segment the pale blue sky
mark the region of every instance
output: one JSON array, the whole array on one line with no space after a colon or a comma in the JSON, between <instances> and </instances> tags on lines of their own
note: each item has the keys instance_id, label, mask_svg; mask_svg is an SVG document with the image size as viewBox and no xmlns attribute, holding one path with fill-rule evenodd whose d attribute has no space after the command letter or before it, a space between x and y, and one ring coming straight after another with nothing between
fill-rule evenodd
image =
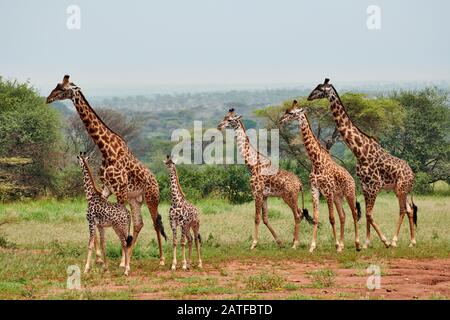
<instances>
[{"instance_id":1,"label":"pale blue sky","mask_svg":"<svg viewBox=\"0 0 450 320\"><path fill-rule=\"evenodd\" d=\"M308 84L315 85L327 75L335 81L429 81L450 80L450 1L442 0L419 1L395 0L333 0L311 1L287 0L208 0L122 1L0 0L0 75L21 80L28 79L45 93L68 72L73 81L84 88L130 89L182 85L239 85ZM371 31L366 28L366 8L372 4L380 5L382 12L381 30ZM81 31L71 31L66 28L66 7L76 3L81 9Z\"/></svg>"}]
</instances>

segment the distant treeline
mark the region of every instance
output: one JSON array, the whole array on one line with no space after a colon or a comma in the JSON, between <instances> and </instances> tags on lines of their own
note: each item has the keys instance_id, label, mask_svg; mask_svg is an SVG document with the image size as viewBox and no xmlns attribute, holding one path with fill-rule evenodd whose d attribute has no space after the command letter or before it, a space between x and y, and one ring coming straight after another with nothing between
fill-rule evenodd
<instances>
[{"instance_id":1,"label":"distant treeline","mask_svg":"<svg viewBox=\"0 0 450 320\"><path fill-rule=\"evenodd\" d=\"M308 107L313 129L323 143L329 147L337 162L345 166L354 174L355 159L336 134L334 123L329 113L327 101L310 103L301 98L307 93L306 89L281 89L275 90L215 92L144 97L113 98L95 101L92 105L107 124L125 138L133 152L152 169L160 183L162 201L168 199L167 174L161 160L170 152L174 144L170 140L172 130L182 128L192 130L194 120L204 120L203 128L216 127L230 106L244 116L246 128L258 127L277 128L277 119L283 111L295 98ZM0 79L0 200L6 201L29 197L51 196L62 197L79 196L83 194L80 170L75 161L75 156L80 150L93 153L94 166L98 167L100 156L70 102L47 105L34 88L28 84ZM358 126L377 138L388 151L408 161L417 175L415 192L433 192L433 183L437 181L449 182L450 162L450 105L446 91L429 88L417 91L406 91L366 94L348 92L341 95L350 115ZM244 165L180 165L180 181L191 200L214 196L227 198L230 202L242 202L251 200L248 180L249 174ZM282 167L295 172L307 186L310 165L303 149L297 126L280 127Z\"/></svg>"}]
</instances>

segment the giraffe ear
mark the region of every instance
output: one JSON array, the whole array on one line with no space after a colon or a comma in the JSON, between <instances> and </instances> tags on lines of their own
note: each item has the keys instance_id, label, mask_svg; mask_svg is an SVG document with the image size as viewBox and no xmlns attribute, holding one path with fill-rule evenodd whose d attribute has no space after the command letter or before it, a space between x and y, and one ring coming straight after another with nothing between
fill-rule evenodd
<instances>
[{"instance_id":1,"label":"giraffe ear","mask_svg":"<svg viewBox=\"0 0 450 320\"><path fill-rule=\"evenodd\" d=\"M298 101L297 100L293 100L292 107L296 106L298 103Z\"/></svg>"},{"instance_id":2,"label":"giraffe ear","mask_svg":"<svg viewBox=\"0 0 450 320\"><path fill-rule=\"evenodd\" d=\"M328 84L330 80L329 78L326 78L324 82L324 84Z\"/></svg>"}]
</instances>

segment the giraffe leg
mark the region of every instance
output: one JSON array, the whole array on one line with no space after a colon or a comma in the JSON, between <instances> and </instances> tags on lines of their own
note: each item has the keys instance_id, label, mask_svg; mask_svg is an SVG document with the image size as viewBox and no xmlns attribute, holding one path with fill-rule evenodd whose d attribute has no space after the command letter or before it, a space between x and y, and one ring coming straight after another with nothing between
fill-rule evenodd
<instances>
[{"instance_id":1,"label":"giraffe leg","mask_svg":"<svg viewBox=\"0 0 450 320\"><path fill-rule=\"evenodd\" d=\"M85 266L84 273L88 273L90 270L91 264L91 260L92 252L94 248L95 237L96 235L95 226L90 224L89 226L90 236L88 246L88 250L86 262Z\"/></svg>"},{"instance_id":2,"label":"giraffe leg","mask_svg":"<svg viewBox=\"0 0 450 320\"><path fill-rule=\"evenodd\" d=\"M404 217L405 216L407 212L406 207L407 203L405 194L397 194L397 196L399 203L399 210L400 208L399 219L397 225L395 234L392 240L391 244L393 247L397 247L397 243L399 234Z\"/></svg>"},{"instance_id":3,"label":"giraffe leg","mask_svg":"<svg viewBox=\"0 0 450 320\"><path fill-rule=\"evenodd\" d=\"M176 221L172 219L170 219L170 223L172 231L173 237L173 254L171 270L176 270L177 260L177 228ZM170 215L171 217L171 212Z\"/></svg>"},{"instance_id":4,"label":"giraffe leg","mask_svg":"<svg viewBox=\"0 0 450 320\"><path fill-rule=\"evenodd\" d=\"M361 246L359 238L358 229L358 216L356 208L356 199L354 195L354 191L346 196L346 198L349 206L351 210L354 223L355 235L355 246L357 251L361 251Z\"/></svg>"},{"instance_id":5,"label":"giraffe leg","mask_svg":"<svg viewBox=\"0 0 450 320\"><path fill-rule=\"evenodd\" d=\"M106 271L108 270L108 266L106 258L106 250L105 235L105 231L103 227L98 227L100 238L100 243L102 250L102 255L104 263L103 264L103 270Z\"/></svg>"},{"instance_id":6,"label":"giraffe leg","mask_svg":"<svg viewBox=\"0 0 450 320\"><path fill-rule=\"evenodd\" d=\"M192 236L190 230L190 228L188 228L187 232L188 250L187 264L187 268L190 269L191 267L192 249L192 243L193 241Z\"/></svg>"},{"instance_id":7,"label":"giraffe leg","mask_svg":"<svg viewBox=\"0 0 450 320\"><path fill-rule=\"evenodd\" d=\"M99 264L103 264L101 248L99 246L97 235L97 233L95 233L94 243L95 247L96 255L96 263Z\"/></svg>"},{"instance_id":8,"label":"giraffe leg","mask_svg":"<svg viewBox=\"0 0 450 320\"><path fill-rule=\"evenodd\" d=\"M159 189L158 191L154 191L148 190L146 193L146 201L152 218L153 224L157 237L158 244L159 250L160 262L160 266L164 266L165 264L165 258L163 252L161 234L162 230L162 225L163 224L159 225L158 215L159 193Z\"/></svg>"},{"instance_id":9,"label":"giraffe leg","mask_svg":"<svg viewBox=\"0 0 450 320\"><path fill-rule=\"evenodd\" d=\"M253 250L256 246L258 242L259 234L260 215L261 213L262 207L262 203L263 201L261 197L255 197L255 225L254 230L253 241L250 249Z\"/></svg>"},{"instance_id":10,"label":"giraffe leg","mask_svg":"<svg viewBox=\"0 0 450 320\"><path fill-rule=\"evenodd\" d=\"M197 252L198 258L198 267L201 268L202 268L202 265L201 252L199 240L199 224L198 221L194 227L194 239Z\"/></svg>"},{"instance_id":11,"label":"giraffe leg","mask_svg":"<svg viewBox=\"0 0 450 320\"><path fill-rule=\"evenodd\" d=\"M320 192L318 187L312 185L311 188L312 197L313 203L313 218L314 222L313 231L313 238L310 246L310 250L308 250L312 253L315 249L316 247L317 231L319 220L319 200Z\"/></svg>"},{"instance_id":12,"label":"giraffe leg","mask_svg":"<svg viewBox=\"0 0 450 320\"><path fill-rule=\"evenodd\" d=\"M342 196L336 196L334 202L339 217L340 223L340 238L339 243L340 243L338 251L342 251L344 248L344 240L345 234L344 236L345 230L345 212L343 208Z\"/></svg>"},{"instance_id":13,"label":"giraffe leg","mask_svg":"<svg viewBox=\"0 0 450 320\"><path fill-rule=\"evenodd\" d=\"M302 217L299 211L297 203L298 195L292 195L292 194L287 197L282 197L285 202L291 209L293 213L294 217L294 223L295 223L294 227L293 244L292 248L295 249L297 248L299 241L298 242L299 227L301 220Z\"/></svg>"},{"instance_id":14,"label":"giraffe leg","mask_svg":"<svg viewBox=\"0 0 450 320\"><path fill-rule=\"evenodd\" d=\"M366 215L367 223L374 228L377 233L379 237L386 247L387 249L390 245L391 244L389 242L373 219L373 210L377 194L376 193L366 194L365 192L364 197L365 195L366 209ZM366 249L370 244L370 229L368 224L367 228L368 234L368 238L366 239L366 243L364 246Z\"/></svg>"},{"instance_id":15,"label":"giraffe leg","mask_svg":"<svg viewBox=\"0 0 450 320\"><path fill-rule=\"evenodd\" d=\"M113 224L113 229L118 237L121 243L122 254L124 258L124 269L125 267L124 274L126 276L128 276L130 271L130 257L128 253L128 249L126 240L128 235L128 225L121 225Z\"/></svg>"},{"instance_id":16,"label":"giraffe leg","mask_svg":"<svg viewBox=\"0 0 450 320\"><path fill-rule=\"evenodd\" d=\"M332 228L332 231L333 237L335 241L335 246L338 252L342 251L341 250L339 241L336 235L335 219L334 214L333 200L333 196L328 196L327 200L327 204L329 213L329 221Z\"/></svg>"},{"instance_id":17,"label":"giraffe leg","mask_svg":"<svg viewBox=\"0 0 450 320\"><path fill-rule=\"evenodd\" d=\"M131 258L134 247L136 244L137 239L140 232L143 227L144 223L143 222L141 211L142 202L140 202L136 199L129 199L129 203L131 208L131 216L133 227L133 237L132 241L130 245L127 249L127 253L130 258ZM120 267L125 267L126 263L125 259L125 255L126 254L122 253L122 259L121 257Z\"/></svg>"},{"instance_id":18,"label":"giraffe leg","mask_svg":"<svg viewBox=\"0 0 450 320\"><path fill-rule=\"evenodd\" d=\"M272 226L269 224L268 217L268 216L267 197L263 199L262 213L263 217L263 222L269 230L277 243L280 247L282 246L282 242L281 241L278 237Z\"/></svg>"},{"instance_id":19,"label":"giraffe leg","mask_svg":"<svg viewBox=\"0 0 450 320\"><path fill-rule=\"evenodd\" d=\"M182 259L182 268L183 270L187 270L187 265L185 249L186 245L186 239L187 237L186 232L186 228L183 228L182 230L181 241Z\"/></svg>"}]
</instances>

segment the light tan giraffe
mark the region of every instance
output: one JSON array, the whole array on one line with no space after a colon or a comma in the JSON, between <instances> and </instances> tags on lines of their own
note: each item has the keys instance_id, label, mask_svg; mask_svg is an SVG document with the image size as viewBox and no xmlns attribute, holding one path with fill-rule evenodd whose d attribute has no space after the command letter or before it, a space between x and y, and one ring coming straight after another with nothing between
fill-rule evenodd
<instances>
[{"instance_id":1,"label":"light tan giraffe","mask_svg":"<svg viewBox=\"0 0 450 320\"><path fill-rule=\"evenodd\" d=\"M298 120L300 130L308 157L312 164L312 169L310 175L310 180L313 203L313 214L314 224L313 237L310 248L310 252L313 252L316 247L316 243L319 213L319 192L326 198L329 212L329 220L331 225L337 251L341 252L344 247L345 215L343 208L343 198L345 197L351 210L353 218L355 231L355 246L357 251L361 250L358 233L358 221L361 216L360 206L356 199L356 192L355 181L348 171L335 163L327 150L323 147L315 136L311 128L305 109L300 107L295 99L292 105L279 120L280 124L289 122L294 120ZM340 223L340 239L338 240L336 233L333 205L335 205L338 212Z\"/></svg>"},{"instance_id":2,"label":"light tan giraffe","mask_svg":"<svg viewBox=\"0 0 450 320\"><path fill-rule=\"evenodd\" d=\"M202 269L202 263L200 247L201 241L201 237L199 232L200 226L200 222L198 210L194 205L187 201L179 182L176 166L171 157L168 155L166 161L164 161L169 173L170 183L171 205L169 212L170 225L173 233L173 259L171 269L175 271L177 263L177 228L181 227L182 265L183 270L189 269L191 265L192 247L192 241L191 228L194 235L194 240L198 257L198 267ZM188 243L188 259L186 259L185 248L187 239Z\"/></svg>"},{"instance_id":3,"label":"light tan giraffe","mask_svg":"<svg viewBox=\"0 0 450 320\"><path fill-rule=\"evenodd\" d=\"M303 217L312 224L312 219L304 208L303 187L297 176L290 172L272 167L271 160L259 153L251 144L241 119L242 115L236 115L234 109L230 109L218 126L218 129L222 131L226 128L232 128L235 132L238 148L246 165L249 169L251 174L250 182L253 196L255 200L255 227L251 249L254 249L258 243L260 218L262 212L263 222L269 230L277 243L281 246L281 241L272 227L269 223L268 218L267 198L270 196L281 197L293 212L295 225L294 227L293 246L294 250L298 245L298 241L299 225ZM300 191L302 195L302 211L298 207L298 198Z\"/></svg>"},{"instance_id":4,"label":"light tan giraffe","mask_svg":"<svg viewBox=\"0 0 450 320\"><path fill-rule=\"evenodd\" d=\"M357 127L351 120L338 94L333 85L329 83L329 79L325 79L324 83L317 86L311 93L307 100L311 100L327 98L330 102L330 109L335 120L338 129L345 143L351 150L357 159L357 174L361 181L366 205L366 231L367 235L364 249L370 245L370 227L373 227L386 247L397 245L399 231L405 214L408 214L410 229L410 248L416 244L414 225L417 224L417 209L411 195L411 204L408 203L407 196L412 190L414 179L414 174L407 162L390 154L384 149L380 145L374 138L366 134ZM377 195L381 189L389 190L393 190L398 198L400 210L400 215L395 234L391 244L386 238L373 218L373 209Z\"/></svg>"},{"instance_id":5,"label":"light tan giraffe","mask_svg":"<svg viewBox=\"0 0 450 320\"><path fill-rule=\"evenodd\" d=\"M96 113L84 96L80 88L70 81L67 74L63 79L62 83L58 83L56 87L47 98L47 103L59 100L71 99L87 131L102 153L103 159L99 174L100 179L104 185L102 193L106 199L112 192L116 195L118 203L122 204L129 203L131 207L133 224L133 241L129 249L130 258L139 233L143 226L141 207L144 199L149 209L157 236L160 258L160 265L164 265L164 257L162 249L161 234L166 238L161 218L158 212L159 196L159 187L156 179L152 172L139 161L129 149L123 138L108 127ZM125 255L122 255L121 267L125 266Z\"/></svg>"}]
</instances>

